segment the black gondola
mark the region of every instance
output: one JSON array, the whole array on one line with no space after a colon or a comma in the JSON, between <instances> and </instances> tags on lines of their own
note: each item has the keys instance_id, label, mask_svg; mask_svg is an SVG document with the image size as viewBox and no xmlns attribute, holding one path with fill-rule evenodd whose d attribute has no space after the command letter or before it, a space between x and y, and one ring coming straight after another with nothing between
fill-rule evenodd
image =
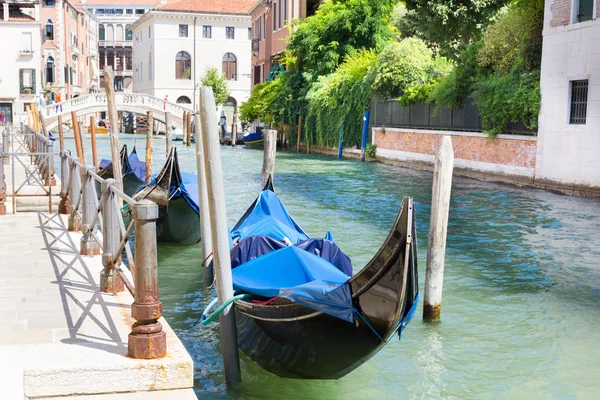
<instances>
[{"instance_id":1,"label":"black gondola","mask_svg":"<svg viewBox=\"0 0 600 400\"><path fill-rule=\"evenodd\" d=\"M404 198L394 224L383 245L368 264L346 282L351 294L352 320L345 320L322 311L314 305L316 297L308 307L281 295L269 298L239 300L235 302L236 321L238 332L238 346L248 357L265 369L280 376L315 379L337 379L352 371L377 353L397 332L401 333L414 314L418 298L418 277L416 232L413 199ZM277 251L277 241L265 238L262 254L247 255L248 243L260 236L241 237L238 245L232 249L232 265L236 290L236 269L258 260L265 255ZM340 257L341 250L331 241L319 239L301 240L305 234L290 217L288 226L301 234L295 245L336 263L331 257ZM256 208L266 208L261 204L263 192L232 230L234 240L238 228L243 225ZM320 241L316 251L313 241ZM265 214L276 215L277 210ZM292 245L286 236L288 247ZM277 227L278 232L282 232L282 227ZM266 187L267 192L273 188Z\"/></svg>"},{"instance_id":2,"label":"black gondola","mask_svg":"<svg viewBox=\"0 0 600 400\"><path fill-rule=\"evenodd\" d=\"M128 149L126 144L124 144L120 152L120 157L122 165L122 180L124 193L130 196L133 195L138 188L145 183L146 168L145 163L139 160L135 147L129 156L128 154ZM104 179L114 179L113 170L113 165L111 160L103 159L100 163L98 173L99 176Z\"/></svg>"},{"instance_id":3,"label":"black gondola","mask_svg":"<svg viewBox=\"0 0 600 400\"><path fill-rule=\"evenodd\" d=\"M144 199L152 200L159 205L159 217L157 221L157 241L162 242L169 242L187 245L197 243L200 239L199 209L198 202L198 183L196 175L180 171L176 148L173 147L163 167L157 176L153 178L150 184L140 187L133 197L137 201Z\"/></svg>"}]
</instances>

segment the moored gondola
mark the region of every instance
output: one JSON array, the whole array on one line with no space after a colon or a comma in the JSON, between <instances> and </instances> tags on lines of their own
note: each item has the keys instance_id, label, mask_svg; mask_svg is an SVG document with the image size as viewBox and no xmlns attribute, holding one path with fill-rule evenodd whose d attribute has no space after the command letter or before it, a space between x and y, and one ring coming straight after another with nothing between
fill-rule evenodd
<instances>
[{"instance_id":1,"label":"moored gondola","mask_svg":"<svg viewBox=\"0 0 600 400\"><path fill-rule=\"evenodd\" d=\"M123 192L130 196L133 195L138 188L145 183L146 168L145 163L139 160L135 147L129 155L126 143L124 144L120 152L120 157L122 165L122 174ZM111 160L106 159L102 159L99 165L98 175L104 179L114 179L113 170L113 164Z\"/></svg>"},{"instance_id":2,"label":"moored gondola","mask_svg":"<svg viewBox=\"0 0 600 400\"><path fill-rule=\"evenodd\" d=\"M270 187L266 187L230 233L235 246L231 249L233 284L237 294L246 293L254 296L235 301L235 309L239 348L251 359L265 369L280 376L313 379L334 379L342 377L362 364L379 351L396 333L400 334L415 312L418 296L416 229L413 200L409 197L403 200L395 222L380 249L366 266L353 277L350 260L331 239L329 234L323 239L310 239L289 215Z\"/></svg>"},{"instance_id":3,"label":"moored gondola","mask_svg":"<svg viewBox=\"0 0 600 400\"><path fill-rule=\"evenodd\" d=\"M157 241L162 242L168 242L186 245L197 243L200 239L199 209L198 202L198 186L197 175L180 171L176 148L173 147L163 167L157 176L155 176L149 184L139 187L137 191L133 196L134 200L148 199L153 201L159 205L159 217L157 221Z\"/></svg>"}]
</instances>

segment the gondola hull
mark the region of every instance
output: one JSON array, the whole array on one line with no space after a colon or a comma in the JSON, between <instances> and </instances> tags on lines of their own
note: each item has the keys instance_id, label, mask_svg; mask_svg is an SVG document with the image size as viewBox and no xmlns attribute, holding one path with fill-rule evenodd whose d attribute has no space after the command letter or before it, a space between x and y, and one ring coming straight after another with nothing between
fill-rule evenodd
<instances>
[{"instance_id":1,"label":"gondola hull","mask_svg":"<svg viewBox=\"0 0 600 400\"><path fill-rule=\"evenodd\" d=\"M355 369L379 351L391 337L409 321L416 306L418 290L416 247L416 229L414 221L414 211L411 199L405 199L394 225L383 245L368 265L350 279L353 301L358 317L353 323L308 308L281 298L270 304L257 304L244 300L235 302L236 321L239 347L248 357L265 369L279 376L315 379L337 379Z\"/></svg>"},{"instance_id":2,"label":"gondola hull","mask_svg":"<svg viewBox=\"0 0 600 400\"><path fill-rule=\"evenodd\" d=\"M157 221L157 241L164 242L176 243L184 245L190 245L199 242L200 238L200 230L199 217L184 199L180 198L169 200L168 207L159 207L159 217Z\"/></svg>"}]
</instances>

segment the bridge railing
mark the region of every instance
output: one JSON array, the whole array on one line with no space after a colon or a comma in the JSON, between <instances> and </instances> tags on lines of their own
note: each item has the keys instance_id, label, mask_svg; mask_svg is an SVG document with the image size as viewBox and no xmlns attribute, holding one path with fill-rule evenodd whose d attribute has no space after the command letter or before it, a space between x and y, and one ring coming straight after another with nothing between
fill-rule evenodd
<instances>
[{"instance_id":1,"label":"bridge railing","mask_svg":"<svg viewBox=\"0 0 600 400\"><path fill-rule=\"evenodd\" d=\"M120 108L123 106L144 107L157 111L170 112L173 117L183 118L184 112L190 111L190 109L175 103L168 102L164 100L147 94L131 93L115 93L115 107ZM43 108L43 113L45 118L54 118L65 114L69 115L73 111L77 111L89 108L107 105L106 95L101 92L96 94L88 94L57 103L48 105Z\"/></svg>"}]
</instances>

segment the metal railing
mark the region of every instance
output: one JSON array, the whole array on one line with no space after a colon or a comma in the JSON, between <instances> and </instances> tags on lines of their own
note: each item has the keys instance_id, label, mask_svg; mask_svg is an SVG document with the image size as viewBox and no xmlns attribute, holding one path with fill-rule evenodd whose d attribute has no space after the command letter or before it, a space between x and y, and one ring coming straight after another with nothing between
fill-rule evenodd
<instances>
[{"instance_id":1,"label":"metal railing","mask_svg":"<svg viewBox=\"0 0 600 400\"><path fill-rule=\"evenodd\" d=\"M166 355L166 334L158 320L163 312L158 293L156 221L158 217L158 205L148 200L135 201L121 190L118 182L112 179L102 179L96 172L95 167L82 164L78 158L71 155L69 151L62 150L60 154L61 180L59 213L68 215L68 231L82 231L83 236L80 242L80 255L101 255L103 268L100 277L100 291L116 294L126 288L133 295L132 316L136 321L128 340L128 356L134 358L158 358ZM3 195L5 190L3 164L9 157L12 162L14 189L15 162L20 162L20 157L31 157L30 164L20 163L25 167L26 181L17 190L13 190L13 212L15 212L14 198L29 179L39 184L49 183L48 190L50 214L52 210L51 194L54 171L54 156L52 141L22 123L20 128L9 126L3 131L0 149L0 196L0 212L3 205ZM123 208L131 209L130 220L125 223ZM125 256L129 268L123 263ZM127 205L122 208L122 201Z\"/></svg>"},{"instance_id":2,"label":"metal railing","mask_svg":"<svg viewBox=\"0 0 600 400\"><path fill-rule=\"evenodd\" d=\"M61 164L61 201L59 212L68 215L68 231L81 231L83 235L80 246L80 254L85 255L102 255L103 270L100 277L100 290L114 294L126 288L134 298L132 306L132 316L136 321L129 336L129 356L135 358L157 358L166 355L166 335L158 321L163 310L158 295L156 221L158 217L158 205L148 200L135 201L119 189L119 183L113 179L102 179L96 172L95 167L82 164L78 157L71 156L68 151L64 150L60 152ZM126 225L123 210L129 208L131 218ZM129 270L122 264L124 254L129 265ZM96 188L100 186L100 194ZM123 208L121 202L126 204Z\"/></svg>"}]
</instances>

